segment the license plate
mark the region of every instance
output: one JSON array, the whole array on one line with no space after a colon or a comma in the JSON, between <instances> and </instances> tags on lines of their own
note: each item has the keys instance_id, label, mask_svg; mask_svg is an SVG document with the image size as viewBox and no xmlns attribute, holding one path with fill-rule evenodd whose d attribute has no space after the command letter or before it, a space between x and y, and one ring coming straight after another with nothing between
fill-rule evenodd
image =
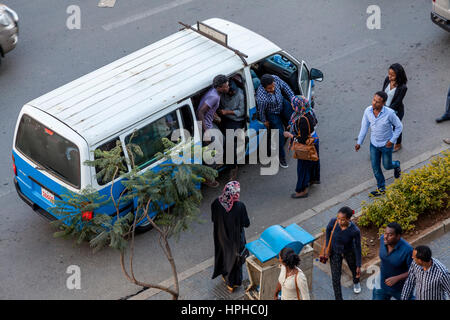
<instances>
[{"instance_id":1,"label":"license plate","mask_svg":"<svg viewBox=\"0 0 450 320\"><path fill-rule=\"evenodd\" d=\"M54 194L47 190L43 188L41 188L41 192L42 196L53 204L54 204Z\"/></svg>"}]
</instances>

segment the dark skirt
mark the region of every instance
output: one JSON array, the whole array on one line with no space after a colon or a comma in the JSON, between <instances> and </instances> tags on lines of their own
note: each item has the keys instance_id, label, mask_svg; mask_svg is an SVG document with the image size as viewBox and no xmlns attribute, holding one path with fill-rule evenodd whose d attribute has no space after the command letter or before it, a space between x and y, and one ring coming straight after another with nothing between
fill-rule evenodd
<instances>
[{"instance_id":1,"label":"dark skirt","mask_svg":"<svg viewBox=\"0 0 450 320\"><path fill-rule=\"evenodd\" d=\"M311 171L314 164L314 161L304 160L297 159L297 183L295 191L299 193L304 191L309 185L310 181Z\"/></svg>"},{"instance_id":2,"label":"dark skirt","mask_svg":"<svg viewBox=\"0 0 450 320\"><path fill-rule=\"evenodd\" d=\"M225 280L227 285L230 287L238 287L242 285L243 275L243 265L237 260L233 266L232 270L227 274L228 275L223 276ZM242 230L241 233L241 240L240 245L239 252L241 252L245 249L246 239L244 230Z\"/></svg>"}]
</instances>

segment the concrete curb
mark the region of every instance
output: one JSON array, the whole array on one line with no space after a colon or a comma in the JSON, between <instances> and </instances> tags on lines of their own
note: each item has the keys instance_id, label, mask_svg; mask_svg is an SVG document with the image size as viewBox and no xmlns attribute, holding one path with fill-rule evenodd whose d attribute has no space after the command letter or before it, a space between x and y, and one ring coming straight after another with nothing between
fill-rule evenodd
<instances>
[{"instance_id":1,"label":"concrete curb","mask_svg":"<svg viewBox=\"0 0 450 320\"><path fill-rule=\"evenodd\" d=\"M313 217L331 207L349 199L353 196L371 187L376 184L376 180L373 178L330 199L312 208L307 210L296 216L281 223L279 225L287 226L293 223L299 224ZM431 151L426 152L402 164L402 171L409 169L420 163L425 161L437 155L446 150L450 149L449 145L442 143L441 146ZM178 274L178 279L179 283L188 278L212 266L214 262L214 256L189 269ZM146 300L162 290L150 288L139 293L127 299L129 300ZM161 286L169 286L173 285L173 278L171 277L160 283ZM386 180L393 177L393 173L389 170L385 175ZM247 240L250 242L259 238L260 234ZM316 247L316 240L312 245ZM357 217L360 213L354 216Z\"/></svg>"}]
</instances>

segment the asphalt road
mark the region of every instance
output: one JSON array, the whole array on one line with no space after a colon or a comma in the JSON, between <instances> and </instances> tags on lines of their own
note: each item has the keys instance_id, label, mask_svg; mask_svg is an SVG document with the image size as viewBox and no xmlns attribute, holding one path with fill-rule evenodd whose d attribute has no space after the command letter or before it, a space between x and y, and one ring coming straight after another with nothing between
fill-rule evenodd
<instances>
[{"instance_id":1,"label":"asphalt road","mask_svg":"<svg viewBox=\"0 0 450 320\"><path fill-rule=\"evenodd\" d=\"M433 120L443 113L445 95L450 84L450 35L430 22L431 1L415 0L376 0L381 9L381 30L369 30L366 26L367 8L374 1L362 0L271 1L151 0L117 0L115 8L97 8L97 1L62 1L40 0L38 4L25 0L2 1L20 14L20 33L18 47L4 58L0 70L0 206L0 299L117 299L137 292L140 288L128 283L121 272L118 253L107 249L94 255L88 245L75 246L71 241L53 238L53 229L17 197L12 181L11 146L17 116L23 104L49 91L179 30L178 20L190 24L213 17L224 18L242 25L268 38L298 58L323 71L325 81L316 85L316 110L319 120L322 185L312 187L309 198L294 200L288 198L296 183L296 164L291 159L289 169L281 169L276 176L259 176L259 165L246 165L240 170L241 199L245 202L251 217L251 226L246 234L248 238L262 231L269 226L286 220L373 177L369 162L368 137L358 154L353 149L360 126L363 111L370 103L374 92L380 90L389 65L397 61L404 66L409 80L405 106L403 149L393 157L405 161L439 146L443 137L450 137L450 123L436 124ZM179 242L171 242L179 273L213 256L212 234L209 207L221 189L204 189L204 199L201 209L205 224L192 225L192 231L182 235ZM136 247L136 276L145 281L157 283L171 277L170 268L159 249L156 231L138 236ZM68 5L79 5L81 12L81 30L69 30L66 26ZM66 288L67 269L72 264L81 268L81 290L70 290Z\"/></svg>"}]
</instances>

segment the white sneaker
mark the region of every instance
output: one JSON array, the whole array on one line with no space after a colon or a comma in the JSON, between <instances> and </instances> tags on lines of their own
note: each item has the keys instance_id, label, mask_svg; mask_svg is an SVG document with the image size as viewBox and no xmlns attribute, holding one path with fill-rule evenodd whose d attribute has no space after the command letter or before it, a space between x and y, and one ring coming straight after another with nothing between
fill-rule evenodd
<instances>
[{"instance_id":1,"label":"white sneaker","mask_svg":"<svg viewBox=\"0 0 450 320\"><path fill-rule=\"evenodd\" d=\"M361 288L360 283L355 284L353 285L353 289L354 293L358 294L359 293L361 292Z\"/></svg>"},{"instance_id":2,"label":"white sneaker","mask_svg":"<svg viewBox=\"0 0 450 320\"><path fill-rule=\"evenodd\" d=\"M282 161L281 159L279 163L280 167L284 168L288 168L288 164L287 164L286 160L283 159Z\"/></svg>"}]
</instances>

